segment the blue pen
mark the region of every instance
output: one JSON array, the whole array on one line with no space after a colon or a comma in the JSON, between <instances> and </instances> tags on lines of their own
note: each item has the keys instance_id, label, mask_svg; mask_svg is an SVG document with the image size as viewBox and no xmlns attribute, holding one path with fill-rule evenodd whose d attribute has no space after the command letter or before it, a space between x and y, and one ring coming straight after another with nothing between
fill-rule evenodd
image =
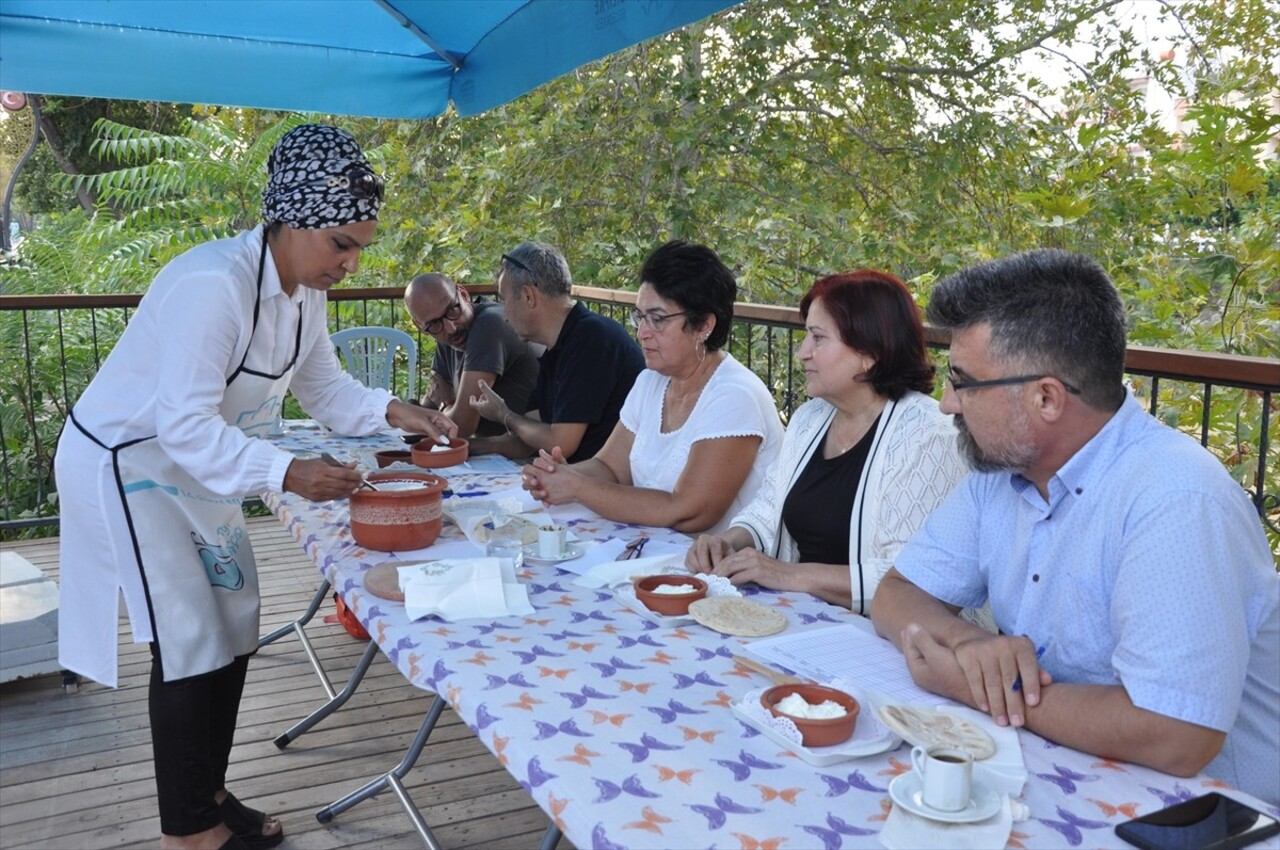
<instances>
[{"instance_id":1,"label":"blue pen","mask_svg":"<svg viewBox=\"0 0 1280 850\"><path fill-rule=\"evenodd\" d=\"M451 498L455 497L459 498L485 496L491 495L486 491L475 491L463 493L456 493L451 490L447 489L442 492L442 496L446 498Z\"/></svg>"},{"instance_id":2,"label":"blue pen","mask_svg":"<svg viewBox=\"0 0 1280 850\"><path fill-rule=\"evenodd\" d=\"M1020 675L1015 681L1011 687L1011 692L1019 692L1023 686ZM1036 657L1038 662L1042 658L1047 648L1046 646L1040 646L1036 651Z\"/></svg>"}]
</instances>

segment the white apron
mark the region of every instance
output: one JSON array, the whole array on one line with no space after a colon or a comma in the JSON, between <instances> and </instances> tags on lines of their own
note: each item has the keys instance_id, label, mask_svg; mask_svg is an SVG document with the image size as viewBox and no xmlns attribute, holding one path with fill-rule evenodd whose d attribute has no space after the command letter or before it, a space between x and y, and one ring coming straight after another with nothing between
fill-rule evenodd
<instances>
[{"instance_id":1,"label":"white apron","mask_svg":"<svg viewBox=\"0 0 1280 850\"><path fill-rule=\"evenodd\" d=\"M167 456L154 435L108 447L78 421L73 410L70 421L83 435L111 454L117 493L125 524L121 538L131 544L133 557L116 564L118 588L126 571L136 570L144 592L152 637L159 643L165 681L173 681L217 670L239 656L253 652L258 641L260 600L256 564L243 519L240 497L214 494ZM255 298L250 340L241 362L229 379L218 411L226 422L252 436L265 436L277 420L298 355L302 332L301 307L293 355L278 374L249 367L257 362L254 341L260 302ZM71 658L101 656L100 648L75 644L100 640L94 629L76 629L60 634L61 654ZM256 288L260 297L267 242L264 235Z\"/></svg>"}]
</instances>

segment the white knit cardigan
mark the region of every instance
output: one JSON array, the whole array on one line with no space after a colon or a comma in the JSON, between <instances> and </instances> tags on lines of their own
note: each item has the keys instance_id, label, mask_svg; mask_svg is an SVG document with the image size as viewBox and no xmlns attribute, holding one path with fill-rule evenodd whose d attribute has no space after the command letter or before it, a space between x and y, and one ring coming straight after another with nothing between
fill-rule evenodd
<instances>
[{"instance_id":1,"label":"white knit cardigan","mask_svg":"<svg viewBox=\"0 0 1280 850\"><path fill-rule=\"evenodd\" d=\"M899 400L887 403L880 417L850 516L849 545L853 611L866 615L874 591L903 545L968 471L956 445L956 431L951 417L942 413L932 398L912 391ZM755 499L730 524L750 531L757 549L781 560L797 562L799 551L781 520L783 502L814 451L818 449L837 410L825 400L813 399L800 406L791 416L780 451Z\"/></svg>"}]
</instances>

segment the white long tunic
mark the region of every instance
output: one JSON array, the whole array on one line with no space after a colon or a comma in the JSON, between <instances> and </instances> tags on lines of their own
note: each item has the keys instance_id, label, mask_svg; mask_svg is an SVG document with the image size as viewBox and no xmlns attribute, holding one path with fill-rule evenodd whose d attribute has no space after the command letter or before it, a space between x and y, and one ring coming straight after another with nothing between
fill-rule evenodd
<instances>
[{"instance_id":1,"label":"white long tunic","mask_svg":"<svg viewBox=\"0 0 1280 850\"><path fill-rule=\"evenodd\" d=\"M291 296L284 294L268 249L260 289L257 279L263 232L258 229L197 247L176 258L159 273L114 349L74 408L75 420L107 448L153 436L166 456L212 494L237 496L281 488L292 455L245 433L225 419L219 409L230 378L250 351L244 367L272 374L283 372L298 348L290 388L310 414L338 432L362 435L386 427L385 410L392 397L385 391L366 388L341 370L327 335L325 293L299 286ZM60 442L56 460L62 521L60 627L60 662L69 669L112 686L116 683L116 624L119 593L123 591L135 641L146 642L156 637L109 452L68 423Z\"/></svg>"}]
</instances>

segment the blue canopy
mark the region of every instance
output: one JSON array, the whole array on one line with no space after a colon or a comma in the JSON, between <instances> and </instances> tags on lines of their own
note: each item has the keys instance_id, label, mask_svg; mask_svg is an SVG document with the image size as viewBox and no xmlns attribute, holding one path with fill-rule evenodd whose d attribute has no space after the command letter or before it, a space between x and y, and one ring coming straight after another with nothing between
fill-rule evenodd
<instances>
[{"instance_id":1,"label":"blue canopy","mask_svg":"<svg viewBox=\"0 0 1280 850\"><path fill-rule=\"evenodd\" d=\"M741 0L0 0L0 89L47 94L211 104L396 118L423 118L441 114L451 101L461 115L473 115L504 103L584 63L707 16Z\"/></svg>"}]
</instances>

